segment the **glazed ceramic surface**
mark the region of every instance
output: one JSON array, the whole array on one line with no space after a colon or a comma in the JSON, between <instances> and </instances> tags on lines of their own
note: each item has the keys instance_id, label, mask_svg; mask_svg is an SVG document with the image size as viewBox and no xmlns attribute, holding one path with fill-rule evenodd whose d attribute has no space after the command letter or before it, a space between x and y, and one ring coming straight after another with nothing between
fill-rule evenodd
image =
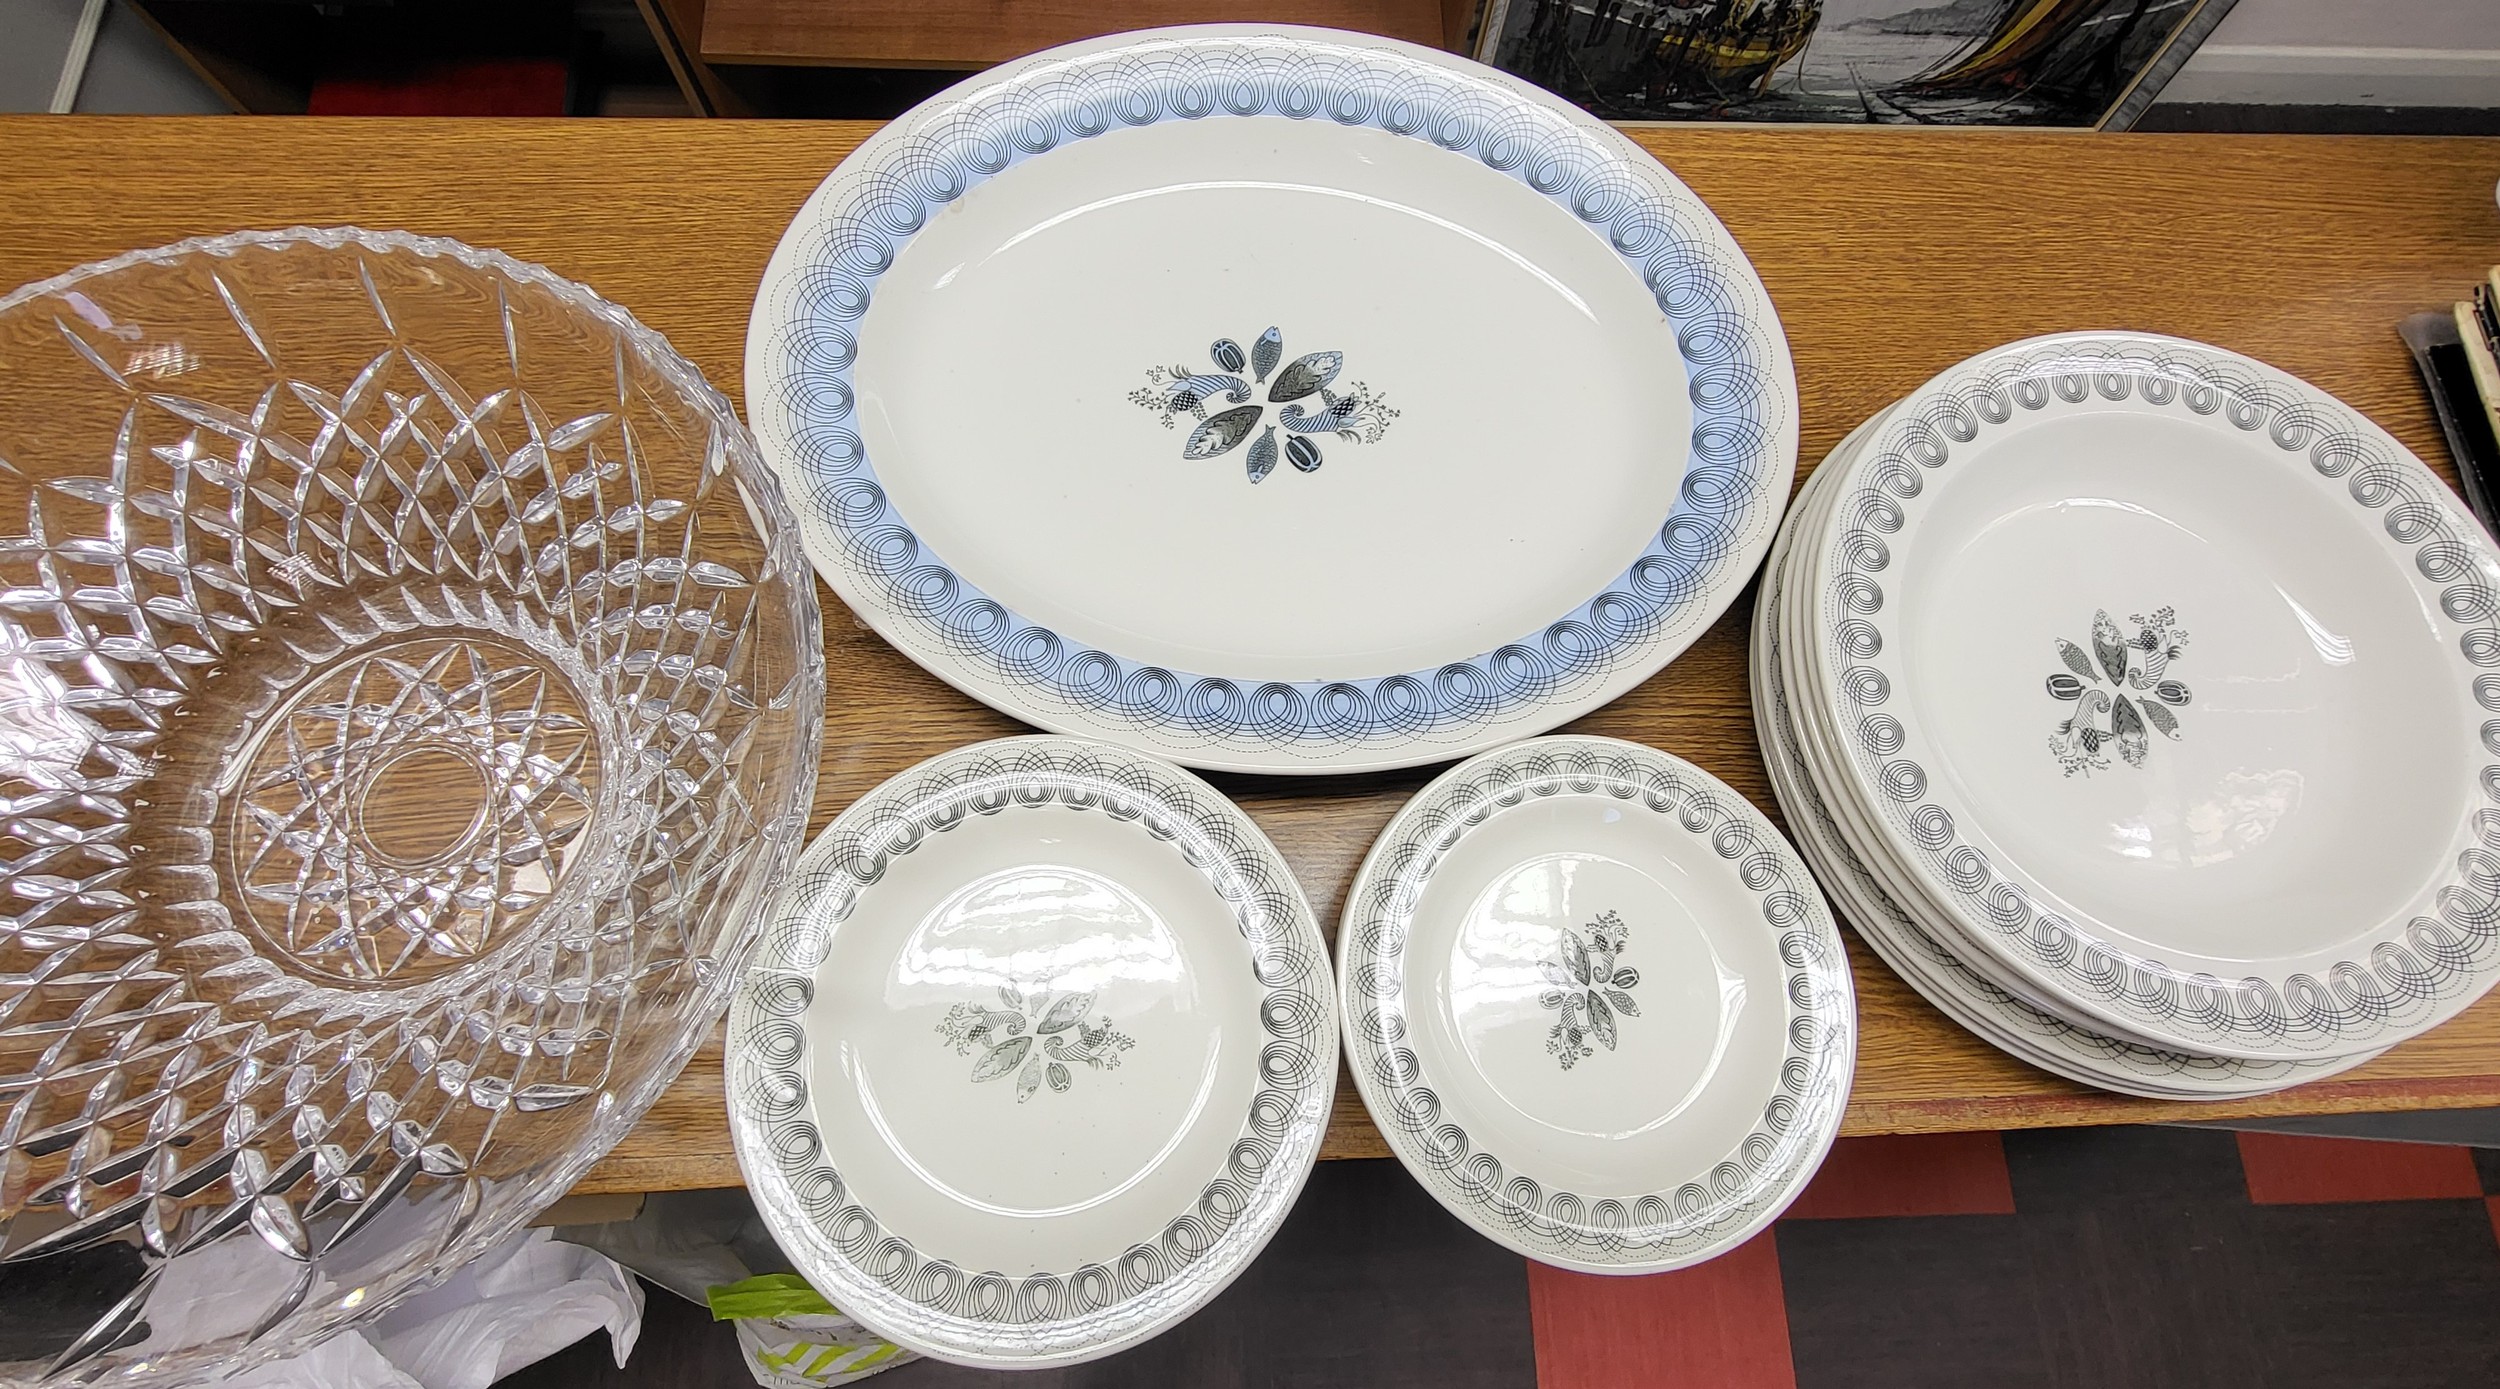
<instances>
[{"instance_id":1,"label":"glazed ceramic surface","mask_svg":"<svg viewBox=\"0 0 2500 1389\"><path fill-rule=\"evenodd\" d=\"M796 496L819 572L882 634L943 679L1020 718L1218 768L1333 772L1437 761L1551 726L1617 695L1675 656L1724 608L1768 547L1794 466L1794 377L1777 318L1744 256L1693 193L1621 135L1550 95L1447 54L1335 31L1227 26L1152 32L1063 48L994 70L929 102L866 141L805 205L770 262L749 331L749 403L760 440Z\"/></svg>"},{"instance_id":2,"label":"glazed ceramic surface","mask_svg":"<svg viewBox=\"0 0 2500 1389\"><path fill-rule=\"evenodd\" d=\"M1282 1221L1315 1158L1335 1087L1337 1038L1325 947L1293 876L1257 827L1214 790L1162 761L1103 743L1043 737L977 744L905 771L844 812L805 854L733 1004L728 1055L732 1128L747 1181L783 1249L837 1306L898 1343L963 1364L1024 1368L1085 1360L1137 1343L1183 1318L1237 1275Z\"/></svg>"},{"instance_id":3,"label":"glazed ceramic surface","mask_svg":"<svg viewBox=\"0 0 2500 1389\"><path fill-rule=\"evenodd\" d=\"M1782 635L1796 574L1794 537L1819 535L1833 486L1879 416L1842 441L1802 491L1766 566L1751 646L1752 688L1765 759L1777 797L1805 858L1864 940L1903 979L1954 1021L2023 1061L2082 1083L2155 1099L2228 1099L2262 1094L2350 1069L2376 1053L2311 1062L2236 1060L2148 1047L2093 1031L2028 1002L1965 963L1948 943L1957 933L1922 921L1916 900L1896 898L1877 870L1847 840L1838 810L1824 800L1801 739L1784 660L1796 647Z\"/></svg>"},{"instance_id":4,"label":"glazed ceramic surface","mask_svg":"<svg viewBox=\"0 0 2500 1389\"><path fill-rule=\"evenodd\" d=\"M1691 765L1632 743L1549 737L1483 753L1432 783L1391 822L1352 885L1338 969L1352 1071L1393 1149L1442 1204L1492 1238L1542 1261L1589 1271L1635 1273L1682 1267L1728 1249L1771 1221L1811 1176L1836 1133L1852 1074L1856 1021L1847 964L1818 888L1787 842L1739 795Z\"/></svg>"},{"instance_id":5,"label":"glazed ceramic surface","mask_svg":"<svg viewBox=\"0 0 2500 1389\"><path fill-rule=\"evenodd\" d=\"M2184 1051L2258 1059L2320 1059L2379 1048L2449 1016L2488 988L2500 960L2489 856L2500 835L2490 711L2500 708L2500 568L2485 537L2419 459L2329 396L2256 362L2192 343L2140 336L2077 335L2018 344L1956 367L1908 398L1864 443L1836 484L1806 612L1830 748L1897 867L1958 921L1990 967L2112 1032Z\"/></svg>"}]
</instances>

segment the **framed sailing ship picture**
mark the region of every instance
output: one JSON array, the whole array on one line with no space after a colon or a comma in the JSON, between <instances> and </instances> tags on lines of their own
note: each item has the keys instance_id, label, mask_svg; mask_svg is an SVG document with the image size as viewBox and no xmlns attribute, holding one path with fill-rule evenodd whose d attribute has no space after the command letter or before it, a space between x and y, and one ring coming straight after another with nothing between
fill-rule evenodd
<instances>
[{"instance_id":1,"label":"framed sailing ship picture","mask_svg":"<svg viewBox=\"0 0 2500 1389\"><path fill-rule=\"evenodd\" d=\"M1609 120L1675 119L2126 127L2228 10L2233 0L1487 0L1478 32L1477 57L1554 90Z\"/></svg>"}]
</instances>

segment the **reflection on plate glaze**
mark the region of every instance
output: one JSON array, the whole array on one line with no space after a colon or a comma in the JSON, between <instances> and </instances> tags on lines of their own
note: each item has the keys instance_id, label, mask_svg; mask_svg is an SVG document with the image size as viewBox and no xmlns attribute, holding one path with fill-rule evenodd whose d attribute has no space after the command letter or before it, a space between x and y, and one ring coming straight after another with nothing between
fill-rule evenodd
<instances>
[{"instance_id":1,"label":"reflection on plate glaze","mask_svg":"<svg viewBox=\"0 0 2500 1389\"><path fill-rule=\"evenodd\" d=\"M1029 720L1087 730L1240 770L1344 770L1448 758L1555 723L1684 650L1741 586L1770 538L1794 470L1797 401L1793 364L1768 294L1716 217L1656 160L1574 106L1444 56L1369 40L1225 29L1015 63L883 130L802 211L768 272L750 337L750 420L803 509L808 551L843 598L917 661ZM883 279L916 235L992 180L1115 132L1198 121L1218 139L1259 139L1259 126L1290 120L1340 127L1356 142L1407 141L1445 151L1489 201L1506 179L1587 231L1650 293L1683 361L1680 391L1694 411L1688 432L1658 442L1684 469L1673 508L1623 569L1578 607L1461 660L1349 679L1253 679L1166 668L1056 632L968 579L897 508L861 430L861 332ZM1291 294L1302 303L1332 303L1328 263L1294 262ZM1137 369L1216 334L1144 340ZM1502 380L1499 357L1486 361L1488 385Z\"/></svg>"},{"instance_id":2,"label":"reflection on plate glaze","mask_svg":"<svg viewBox=\"0 0 2500 1389\"><path fill-rule=\"evenodd\" d=\"M1288 433L1281 452L1300 472L1317 472L1324 460L1316 435L1332 434L1349 442L1376 443L1399 413L1359 381L1342 394L1330 389L1343 366L1343 354L1335 351L1310 352L1277 369L1284 353L1281 330L1271 325L1246 352L1234 339L1218 339L1208 350L1215 370L1197 373L1185 365L1149 368L1146 385L1129 393L1131 402L1157 413L1167 429L1183 414L1200 421L1182 448L1185 460L1213 458L1236 448L1256 430L1262 430L1246 456L1247 479L1255 485L1275 469L1280 453L1275 431L1280 423ZM1275 421L1261 428L1266 404L1251 403L1255 385L1268 387L1264 402L1281 406ZM1315 411L1303 402L1316 394L1319 404ZM1209 415L1210 404L1226 406ZM1237 374L1248 368L1251 381Z\"/></svg>"},{"instance_id":3,"label":"reflection on plate glaze","mask_svg":"<svg viewBox=\"0 0 2500 1389\"><path fill-rule=\"evenodd\" d=\"M1096 997L1092 991L1053 994L1047 991L1030 995L1009 984L997 989L1001 1008L962 1002L952 1007L937 1028L959 1055L970 1055L977 1046L984 1053L971 1072L971 1081L982 1082L1016 1075L1017 1102L1027 1101L1046 1080L1053 1092L1066 1092L1073 1078L1068 1063L1081 1063L1098 1070L1117 1069L1121 1053L1134 1045L1131 1038L1113 1029L1108 1014L1087 1022Z\"/></svg>"},{"instance_id":4,"label":"reflection on plate glaze","mask_svg":"<svg viewBox=\"0 0 2500 1389\"><path fill-rule=\"evenodd\" d=\"M1820 1161L1845 1105L1855 1051L1855 1014L1848 967L1837 930L1805 865L1748 801L1705 772L1642 746L1597 739L1544 738L1482 754L1420 792L1382 834L1351 889L1341 936L1348 1061L1385 1136L1426 1189L1481 1232L1541 1259L1583 1269L1680 1266L1723 1250L1769 1222ZM1518 809L1566 799L1596 798L1671 840L1658 848L1697 874L1728 875L1773 935L1777 965L1741 998L1728 986L1749 982L1720 967L1718 1025L1702 1072L1723 1077L1730 1016L1748 1007L1777 1009L1779 1024L1761 1035L1780 1050L1773 1086L1743 1134L1716 1155L1610 1175L1557 1156L1518 1124L1483 1118L1461 1090L1452 1097L1431 1043L1446 994L1412 965L1417 905L1466 840ZM1645 949L1674 939L1645 919ZM1678 1015L1651 1019L1652 1028L1690 1021ZM1645 1034L1634 1055L1654 1050Z\"/></svg>"},{"instance_id":5,"label":"reflection on plate glaze","mask_svg":"<svg viewBox=\"0 0 2500 1389\"><path fill-rule=\"evenodd\" d=\"M2170 663L2182 655L2189 635L2176 625L2174 609L2165 606L2149 614L2130 615L2136 634L2126 637L2105 609L2095 612L2091 652L2061 638L2054 643L2065 668L2047 677L2047 693L2070 706L2068 716L2057 725L2048 745L2068 776L2108 768L2106 749L2114 746L2128 766L2142 767L2149 747L2148 727L2175 741L2179 736L2179 722L2168 706L2187 706L2192 696L2184 682L2162 678Z\"/></svg>"},{"instance_id":6,"label":"reflection on plate glaze","mask_svg":"<svg viewBox=\"0 0 2500 1389\"><path fill-rule=\"evenodd\" d=\"M1628 991L1639 983L1637 970L1617 967L1618 958L1628 950L1628 931L1617 912L1609 910L1583 927L1562 929L1554 951L1541 962L1545 977L1554 986L1539 997L1546 1009L1559 1010L1560 1017L1549 1033L1547 1047L1566 1071L1595 1052L1586 1042L1592 1036L1611 1052L1617 1048L1618 1031L1615 1016L1639 1017L1639 1008Z\"/></svg>"}]
</instances>

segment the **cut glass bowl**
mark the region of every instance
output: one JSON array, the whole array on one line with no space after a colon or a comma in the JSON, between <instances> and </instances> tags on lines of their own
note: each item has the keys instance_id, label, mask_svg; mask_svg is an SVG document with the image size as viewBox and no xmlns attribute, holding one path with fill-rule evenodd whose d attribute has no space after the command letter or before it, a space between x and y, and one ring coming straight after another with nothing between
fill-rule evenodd
<instances>
[{"instance_id":1,"label":"cut glass bowl","mask_svg":"<svg viewBox=\"0 0 2500 1389\"><path fill-rule=\"evenodd\" d=\"M175 1381L293 1352L378 1312L505 1236L579 1178L639 1117L719 1016L768 893L801 840L815 782L824 685L818 609L790 510L728 403L656 334L583 287L496 253L404 234L309 229L198 240L95 264L0 298L0 1383Z\"/></svg>"}]
</instances>

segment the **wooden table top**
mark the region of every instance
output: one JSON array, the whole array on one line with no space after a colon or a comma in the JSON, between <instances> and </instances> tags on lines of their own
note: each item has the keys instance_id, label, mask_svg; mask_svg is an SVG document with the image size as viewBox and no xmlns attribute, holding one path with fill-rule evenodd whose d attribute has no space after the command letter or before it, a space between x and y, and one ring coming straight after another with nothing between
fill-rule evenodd
<instances>
[{"instance_id":1,"label":"wooden table top","mask_svg":"<svg viewBox=\"0 0 2500 1389\"><path fill-rule=\"evenodd\" d=\"M1709 202L1752 258L1780 309L1795 354L1802 406L1801 478L1850 426L1949 363L1994 344L2054 329L2128 328L2181 334L2259 356L2337 393L2453 477L2424 393L2393 327L2407 313L2449 305L2500 257L2500 141L1669 126L1631 132ZM125 249L244 227L352 223L454 236L543 263L622 302L737 397L747 311L766 258L799 203L872 126L855 123L0 117L0 283L17 284ZM1864 1033L1846 1133L1870 1133L2500 1105L2500 996L2348 1075L2256 1100L2204 1105L2137 1100L2088 1090L2022 1065L1948 1022L1852 940ZM886 647L827 593L828 725L817 825L885 777L931 754L1020 727L955 692ZM1743 676L1747 597L1680 659L1633 692L1569 727L1648 743L1700 763L1776 815L1755 741ZM1359 856L1430 770L1346 778L1217 778L1276 839L1331 932ZM629 1191L734 1184L715 1041L580 1190ZM1324 1150L1332 1157L1386 1152L1349 1082Z\"/></svg>"}]
</instances>

